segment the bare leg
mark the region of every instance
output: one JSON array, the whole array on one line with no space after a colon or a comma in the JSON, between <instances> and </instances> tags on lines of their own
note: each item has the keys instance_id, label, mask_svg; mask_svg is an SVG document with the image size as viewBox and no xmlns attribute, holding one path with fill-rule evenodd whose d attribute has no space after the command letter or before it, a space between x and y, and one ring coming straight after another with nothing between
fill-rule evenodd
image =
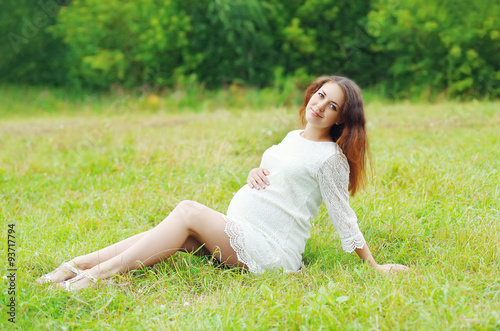
<instances>
[{"instance_id":1,"label":"bare leg","mask_svg":"<svg viewBox=\"0 0 500 331\"><path fill-rule=\"evenodd\" d=\"M138 241L151 230L149 230L133 236L94 252L76 257L69 261L73 265L82 270L87 270L118 255L130 247ZM203 256L210 255L210 252L198 241L194 238L190 236L179 250L188 253L193 253L197 256Z\"/></svg>"},{"instance_id":2,"label":"bare leg","mask_svg":"<svg viewBox=\"0 0 500 331\"><path fill-rule=\"evenodd\" d=\"M199 256L204 256L211 255L210 251L201 243L193 237L189 236L179 251L185 252L188 253L194 253L194 255Z\"/></svg>"},{"instance_id":3,"label":"bare leg","mask_svg":"<svg viewBox=\"0 0 500 331\"><path fill-rule=\"evenodd\" d=\"M145 231L114 244L95 252L85 255L79 256L67 262L71 265L81 270L86 270L119 254L126 250L144 236L149 231ZM57 283L74 277L77 275L65 267L60 267L53 271L51 277L52 282ZM43 276L36 281L39 283L44 283Z\"/></svg>"},{"instance_id":4,"label":"bare leg","mask_svg":"<svg viewBox=\"0 0 500 331\"><path fill-rule=\"evenodd\" d=\"M120 254L130 247L138 241L151 230L148 230L106 247L98 251L94 252L74 258L67 262L81 270L87 270ZM197 256L209 255L211 253L204 247L200 247L203 245L193 237L189 237L183 245L180 250L188 253L195 252ZM76 274L65 268L62 268L53 274L52 279L56 283L73 278ZM37 282L42 283L41 278Z\"/></svg>"},{"instance_id":5,"label":"bare leg","mask_svg":"<svg viewBox=\"0 0 500 331\"><path fill-rule=\"evenodd\" d=\"M148 233L153 230L150 230L143 232L106 247L98 251L77 257L71 260L78 268L84 270L89 269L114 257L120 254L132 246ZM191 252L197 252L197 255L206 255L211 253L204 248L200 249L202 244L194 238L190 236L181 247L180 250L190 253Z\"/></svg>"},{"instance_id":6,"label":"bare leg","mask_svg":"<svg viewBox=\"0 0 500 331\"><path fill-rule=\"evenodd\" d=\"M120 254L137 242L143 237L151 230L149 230L133 236L94 252L85 255L79 256L71 260L71 261L75 263L79 269L86 270L84 269L89 269L100 263L104 262Z\"/></svg>"},{"instance_id":7,"label":"bare leg","mask_svg":"<svg viewBox=\"0 0 500 331\"><path fill-rule=\"evenodd\" d=\"M169 216L153 229L148 231L136 242L121 253L91 268L88 272L96 278L108 278L114 275L155 264L169 257L179 250L187 251L199 247L196 242L205 244L205 248L211 253L215 255L218 260L228 265L246 267L238 261L237 256L230 244L229 239L224 230L226 224L221 214L207 207L192 201L183 201L175 208ZM72 284L73 289L89 286L89 281L84 278ZM195 246L185 247L187 243Z\"/></svg>"}]
</instances>

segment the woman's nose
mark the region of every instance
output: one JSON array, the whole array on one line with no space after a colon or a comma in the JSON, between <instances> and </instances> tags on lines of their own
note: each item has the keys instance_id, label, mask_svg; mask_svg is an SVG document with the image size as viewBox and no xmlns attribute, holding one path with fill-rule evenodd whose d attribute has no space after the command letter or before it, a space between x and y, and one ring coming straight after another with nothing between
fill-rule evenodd
<instances>
[{"instance_id":1,"label":"woman's nose","mask_svg":"<svg viewBox=\"0 0 500 331\"><path fill-rule=\"evenodd\" d=\"M327 104L327 102L322 100L323 101L318 102L317 105L317 109L323 111L324 111L325 108Z\"/></svg>"}]
</instances>

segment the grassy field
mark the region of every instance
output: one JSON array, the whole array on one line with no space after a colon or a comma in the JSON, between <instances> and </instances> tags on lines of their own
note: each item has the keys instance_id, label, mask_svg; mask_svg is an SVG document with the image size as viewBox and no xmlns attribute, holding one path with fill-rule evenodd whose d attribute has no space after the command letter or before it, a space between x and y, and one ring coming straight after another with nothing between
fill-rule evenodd
<instances>
[{"instance_id":1,"label":"grassy field","mask_svg":"<svg viewBox=\"0 0 500 331\"><path fill-rule=\"evenodd\" d=\"M198 112L163 108L148 111L148 100L143 108L116 112L104 103L99 110L67 108L73 106L64 102L50 104L51 113L37 115L45 106L32 106L27 98L25 108L18 102L18 111L0 110L0 206L3 226L0 237L6 248L8 224L15 224L16 238L17 296L16 327L25 330L210 330L214 329L371 330L457 330L461 329L498 330L500 326L500 188L499 184L500 154L500 102L487 102L423 104L370 102L366 108L374 165L369 187L350 201L371 249L378 263L401 263L411 266L409 274L383 275L362 265L355 254L345 254L323 207L316 218L304 257L307 267L301 273L289 274L268 273L257 276L214 267L209 259L180 254L152 268L116 277L116 283L129 282L127 287L102 286L72 293L34 285L35 278L74 256L95 250L152 227L163 219L183 199L193 199L224 213L233 194L244 184L248 171L259 164L261 154L296 126L296 110L291 108L265 107L261 110L212 108ZM14 326L7 321L8 283L4 280L2 285L0 329ZM7 257L5 253L1 274L7 275ZM23 108L34 110L22 116Z\"/></svg>"}]
</instances>

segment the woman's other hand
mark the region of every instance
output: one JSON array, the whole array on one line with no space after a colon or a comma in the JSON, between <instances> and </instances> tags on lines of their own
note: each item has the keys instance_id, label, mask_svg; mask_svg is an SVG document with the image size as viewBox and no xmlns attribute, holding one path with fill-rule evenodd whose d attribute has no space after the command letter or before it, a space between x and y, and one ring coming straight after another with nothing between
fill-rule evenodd
<instances>
[{"instance_id":1,"label":"woman's other hand","mask_svg":"<svg viewBox=\"0 0 500 331\"><path fill-rule=\"evenodd\" d=\"M375 268L375 269L385 273L392 273L403 272L407 272L409 271L409 267L399 264L385 264L383 265L377 265Z\"/></svg>"},{"instance_id":2,"label":"woman's other hand","mask_svg":"<svg viewBox=\"0 0 500 331\"><path fill-rule=\"evenodd\" d=\"M384 273L388 273L405 272L409 271L409 267L399 264L377 264L374 259L372 254L367 244L363 244L365 245L361 248L355 249L355 251L362 260L369 266L375 269Z\"/></svg>"},{"instance_id":3,"label":"woman's other hand","mask_svg":"<svg viewBox=\"0 0 500 331\"><path fill-rule=\"evenodd\" d=\"M269 181L267 177L270 173L267 169L263 168L255 168L250 171L247 179L247 183L250 187L251 188L256 188L257 190L264 189L268 186L270 185Z\"/></svg>"}]
</instances>

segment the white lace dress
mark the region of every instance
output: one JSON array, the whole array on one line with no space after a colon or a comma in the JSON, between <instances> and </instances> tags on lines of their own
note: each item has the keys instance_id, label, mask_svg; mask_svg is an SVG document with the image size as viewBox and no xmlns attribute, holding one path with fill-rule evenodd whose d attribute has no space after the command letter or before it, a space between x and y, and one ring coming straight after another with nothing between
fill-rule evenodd
<instances>
[{"instance_id":1,"label":"white lace dress","mask_svg":"<svg viewBox=\"0 0 500 331\"><path fill-rule=\"evenodd\" d=\"M288 133L281 143L273 146L264 152L260 167L268 169L270 173L268 177L270 185L261 190L251 189L247 184L237 192L231 201L227 211L225 231L230 238L231 245L236 252L239 260L243 263L254 273L262 273L269 269L280 269L286 272L298 271L302 264L302 256L306 243L310 236L310 220L317 216L321 203L325 202L330 218L341 239L343 249L348 253L364 246L365 240L359 229L356 216L349 204L348 184L349 180L349 166L346 158L335 142L316 142L300 137L301 130L296 130Z\"/></svg>"}]
</instances>

